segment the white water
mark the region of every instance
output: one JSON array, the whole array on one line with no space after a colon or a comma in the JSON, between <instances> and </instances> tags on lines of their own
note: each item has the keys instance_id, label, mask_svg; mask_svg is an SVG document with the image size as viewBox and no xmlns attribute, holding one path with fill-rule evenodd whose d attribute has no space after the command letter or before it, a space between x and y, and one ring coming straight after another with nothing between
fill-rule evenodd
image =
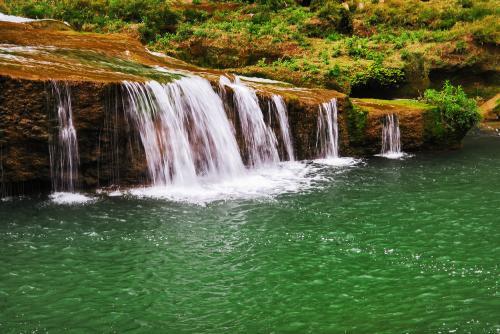
<instances>
[{"instance_id":1,"label":"white water","mask_svg":"<svg viewBox=\"0 0 500 334\"><path fill-rule=\"evenodd\" d=\"M149 173L153 182L152 186L135 188L125 192L133 196L163 199L204 205L213 201L239 199L271 198L279 194L306 190L316 178L311 170L317 167L294 161L280 163L276 137L271 127L266 124L255 91L237 80L233 83L226 78L221 78L221 85L232 88L234 95L235 108L241 123L241 131L249 156L249 168L245 168L236 141L235 133L224 110L224 103L204 78L187 77L172 83L162 84L152 81L144 84L128 82L124 83L128 99L128 112L135 124L145 150ZM273 96L270 102L270 116L277 121L287 156L291 161L294 157L286 106L281 96ZM320 108L329 118L322 121L326 126L329 154L324 158L330 158L337 146L331 144L331 140L336 141L336 107L334 99ZM341 160L337 154L335 159L342 161L343 165L352 164L353 159Z\"/></svg>"},{"instance_id":2,"label":"white water","mask_svg":"<svg viewBox=\"0 0 500 334\"><path fill-rule=\"evenodd\" d=\"M275 135L271 128L265 123L263 113L259 105L259 101L255 91L243 83L237 76L235 81L231 82L228 78L223 76L220 79L221 86L226 86L231 88L234 93L234 100L241 125L242 134L244 139L247 152L248 164L253 167L267 166L275 164L279 161L279 157L277 145L277 140Z\"/></svg>"},{"instance_id":3,"label":"white water","mask_svg":"<svg viewBox=\"0 0 500 334\"><path fill-rule=\"evenodd\" d=\"M290 129L286 105L282 97L278 95L272 95L272 101L274 105L277 116L279 122L281 134L287 155L289 161L294 161L295 159L290 131Z\"/></svg>"},{"instance_id":4,"label":"white water","mask_svg":"<svg viewBox=\"0 0 500 334\"><path fill-rule=\"evenodd\" d=\"M338 145L338 118L337 99L334 98L328 102L322 103L319 107L317 125L317 138L316 147L318 152L319 158L314 161L317 163L339 167L355 165L360 161L356 159L347 157L340 157Z\"/></svg>"},{"instance_id":5,"label":"white water","mask_svg":"<svg viewBox=\"0 0 500 334\"><path fill-rule=\"evenodd\" d=\"M17 23L21 23L37 21L38 20L26 18L12 15L8 15L1 13L0 14L0 21Z\"/></svg>"},{"instance_id":6,"label":"white water","mask_svg":"<svg viewBox=\"0 0 500 334\"><path fill-rule=\"evenodd\" d=\"M50 198L53 203L57 204L64 205L83 204L95 201L95 199L91 197L89 197L79 193L69 192L55 192L50 195Z\"/></svg>"},{"instance_id":7,"label":"white water","mask_svg":"<svg viewBox=\"0 0 500 334\"><path fill-rule=\"evenodd\" d=\"M338 138L337 101L334 97L330 102L322 103L319 107L317 126L317 143L316 143L320 158L328 158L330 159L339 157L338 146Z\"/></svg>"},{"instance_id":8,"label":"white water","mask_svg":"<svg viewBox=\"0 0 500 334\"><path fill-rule=\"evenodd\" d=\"M404 154L401 149L400 131L399 126L399 121L397 115L393 114L389 114L385 116L382 131L382 145L381 152L380 156L392 159L398 159L403 158Z\"/></svg>"},{"instance_id":9,"label":"white water","mask_svg":"<svg viewBox=\"0 0 500 334\"><path fill-rule=\"evenodd\" d=\"M51 82L52 92L56 100L57 106L58 132L57 137L57 141L52 143L49 147L50 155L51 174L53 190L58 191L73 192L78 179L78 171L79 159L77 137L76 131L73 124L73 119L70 90L67 84L61 84L54 81Z\"/></svg>"},{"instance_id":10,"label":"white water","mask_svg":"<svg viewBox=\"0 0 500 334\"><path fill-rule=\"evenodd\" d=\"M321 176L315 173L315 167L301 162L284 162L273 166L269 166L248 170L240 176L235 178L222 179L214 182L201 179L198 184L192 185L174 185L167 187L147 187L131 189L128 193L139 198L152 198L201 205L205 205L215 201L261 199L271 199L278 195L286 193L293 193L305 191L311 188L316 180L320 180Z\"/></svg>"},{"instance_id":11,"label":"white water","mask_svg":"<svg viewBox=\"0 0 500 334\"><path fill-rule=\"evenodd\" d=\"M222 101L212 88L207 80L197 77L187 77L168 84L161 84L152 80L145 84L128 82L124 83L128 96L129 103L128 112L136 124L145 150L149 173L154 186L176 185L181 186L192 186L198 184L200 177L211 180L216 180L233 177L242 174L245 170L232 129L224 110Z\"/></svg>"},{"instance_id":12,"label":"white water","mask_svg":"<svg viewBox=\"0 0 500 334\"><path fill-rule=\"evenodd\" d=\"M232 83L226 78L221 79L221 85L230 87L234 92L235 104L242 128L241 132L249 153L249 169L244 166L236 141L235 132L226 114L223 101L215 92L207 80L194 76L184 78L169 84L162 84L152 81L145 83L124 82L127 111L138 131L145 153L152 186L132 189L124 193L139 197L147 197L194 203L203 205L216 200L267 198L286 192L294 192L307 188L312 179L308 173L311 167L303 163L293 162L280 163L276 137L271 128L265 122L255 91L238 81ZM281 96L274 96L271 101L274 107L272 112L278 121L286 154L291 161L294 157L286 106Z\"/></svg>"}]
</instances>

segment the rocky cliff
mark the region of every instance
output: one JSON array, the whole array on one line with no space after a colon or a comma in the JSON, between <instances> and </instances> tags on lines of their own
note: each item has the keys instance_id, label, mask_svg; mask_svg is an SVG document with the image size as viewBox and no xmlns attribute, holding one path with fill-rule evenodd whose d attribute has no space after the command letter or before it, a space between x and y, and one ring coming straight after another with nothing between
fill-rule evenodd
<instances>
[{"instance_id":1,"label":"rocky cliff","mask_svg":"<svg viewBox=\"0 0 500 334\"><path fill-rule=\"evenodd\" d=\"M146 161L141 141L125 110L123 81L145 81L152 80L167 83L185 75L197 75L209 80L216 91L220 90L219 79L222 75L232 77L231 74L198 68L171 58L150 53L135 40L119 35L84 34L43 26L0 22L0 178L2 195L45 191L51 189L51 153L49 147L57 141L56 101L51 87L56 83L67 87L70 92L74 126L78 135L79 167L79 185L82 189L143 184L148 182ZM403 148L408 151L421 149L436 141L429 129L429 107L424 105L407 106L397 103L357 100L353 105L347 96L332 90L297 88L285 83L250 79L244 82L256 92L264 114L273 94L282 96L287 107L290 126L296 157L301 160L317 158L317 121L319 104L337 98L339 114L340 154L360 156L380 152L381 119L388 113L398 114L401 129ZM231 89L226 88L223 94L226 112L232 124L239 124L238 116L234 109L234 101ZM244 149L240 134L236 133L240 149ZM269 123L270 115L263 116Z\"/></svg>"}]
</instances>

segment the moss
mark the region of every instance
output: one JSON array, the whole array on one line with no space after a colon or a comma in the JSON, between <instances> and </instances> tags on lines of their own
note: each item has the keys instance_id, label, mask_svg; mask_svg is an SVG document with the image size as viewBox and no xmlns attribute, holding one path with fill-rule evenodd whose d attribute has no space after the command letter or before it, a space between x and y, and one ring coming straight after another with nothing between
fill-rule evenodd
<instances>
[{"instance_id":1,"label":"moss","mask_svg":"<svg viewBox=\"0 0 500 334\"><path fill-rule=\"evenodd\" d=\"M350 106L346 106L347 118L347 123L349 135L349 140L352 145L357 145L362 144L365 138L365 131L367 124L368 115L368 111L361 107L351 104Z\"/></svg>"},{"instance_id":2,"label":"moss","mask_svg":"<svg viewBox=\"0 0 500 334\"><path fill-rule=\"evenodd\" d=\"M163 72L158 70L153 67L139 63L115 57L109 57L100 53L92 51L68 49L57 49L52 51L53 53L64 57L76 59L82 64L87 64L94 68L101 68L116 71L116 72L128 74L162 82L167 83L182 77L182 75L175 73Z\"/></svg>"},{"instance_id":3,"label":"moss","mask_svg":"<svg viewBox=\"0 0 500 334\"><path fill-rule=\"evenodd\" d=\"M385 100L381 99L357 99L361 101L373 103L381 105L394 105L411 108L418 109L428 110L435 109L434 107L428 104L421 101L410 99Z\"/></svg>"}]
</instances>

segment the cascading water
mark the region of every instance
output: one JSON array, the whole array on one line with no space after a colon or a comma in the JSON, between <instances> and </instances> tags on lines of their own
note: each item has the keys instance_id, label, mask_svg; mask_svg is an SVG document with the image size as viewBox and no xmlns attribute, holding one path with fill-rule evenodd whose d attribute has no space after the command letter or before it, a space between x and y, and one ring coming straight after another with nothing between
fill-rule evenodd
<instances>
[{"instance_id":1,"label":"cascading water","mask_svg":"<svg viewBox=\"0 0 500 334\"><path fill-rule=\"evenodd\" d=\"M272 102L273 102L279 123L281 134L286 152L289 160L294 161L295 159L291 137L286 105L282 97L278 95L272 95Z\"/></svg>"},{"instance_id":2,"label":"cascading water","mask_svg":"<svg viewBox=\"0 0 500 334\"><path fill-rule=\"evenodd\" d=\"M310 185L310 178L306 175L308 167L299 163L294 163L285 165L277 164L279 160L276 137L271 128L265 122L255 92L240 82L232 83L223 78L221 84L231 87L234 94L234 110L241 126L242 139L249 156L249 168L245 167L237 144L236 135L224 108L225 104L207 80L194 76L189 76L168 84L163 84L153 81L145 83L123 82L123 89L125 93L124 104L126 112L138 133L145 152L149 174L154 187L144 187L129 190L133 196L163 198L201 204L220 199L241 198L251 198L269 196L287 191L296 191ZM293 158L286 111L279 98L275 98L277 118L280 122L289 155Z\"/></svg>"},{"instance_id":3,"label":"cascading water","mask_svg":"<svg viewBox=\"0 0 500 334\"><path fill-rule=\"evenodd\" d=\"M279 162L279 157L277 145L277 140L275 135L271 128L265 123L263 113L259 105L259 101L255 91L246 85L237 77L233 83L228 78L223 76L220 79L221 86L226 86L231 88L234 93L234 100L240 121L242 133L244 140L249 165L255 167L274 164Z\"/></svg>"},{"instance_id":4,"label":"cascading water","mask_svg":"<svg viewBox=\"0 0 500 334\"><path fill-rule=\"evenodd\" d=\"M197 183L200 176L217 179L235 176L244 172L244 167L232 129L224 110L222 101L212 88L207 80L197 77L186 77L172 83L164 84L153 81L142 83L125 82L124 86L128 96L128 113L135 122L145 150L149 173L154 185L161 186L170 184L185 185L192 185Z\"/></svg>"},{"instance_id":5,"label":"cascading water","mask_svg":"<svg viewBox=\"0 0 500 334\"><path fill-rule=\"evenodd\" d=\"M328 102L322 103L319 107L317 123L317 140L316 147L320 158L315 160L316 162L333 166L337 166L339 167L357 164L359 161L353 158L345 157L340 157L338 143L338 118L337 99L334 98Z\"/></svg>"},{"instance_id":6,"label":"cascading water","mask_svg":"<svg viewBox=\"0 0 500 334\"><path fill-rule=\"evenodd\" d=\"M319 107L317 126L317 143L316 143L320 158L339 158L338 147L338 136L337 105L337 100L334 98L328 102L322 103Z\"/></svg>"},{"instance_id":7,"label":"cascading water","mask_svg":"<svg viewBox=\"0 0 500 334\"><path fill-rule=\"evenodd\" d=\"M51 82L52 93L56 100L56 108L58 123L58 127L57 140L52 142L49 146L53 191L58 192L74 192L76 184L78 180L78 171L79 159L77 137L76 131L73 124L73 120L70 89L66 83Z\"/></svg>"},{"instance_id":8,"label":"cascading water","mask_svg":"<svg viewBox=\"0 0 500 334\"><path fill-rule=\"evenodd\" d=\"M403 152L401 150L400 132L399 125L399 121L397 115L393 114L389 114L384 117L382 132L382 143L381 156L391 158L399 158L403 156Z\"/></svg>"}]
</instances>

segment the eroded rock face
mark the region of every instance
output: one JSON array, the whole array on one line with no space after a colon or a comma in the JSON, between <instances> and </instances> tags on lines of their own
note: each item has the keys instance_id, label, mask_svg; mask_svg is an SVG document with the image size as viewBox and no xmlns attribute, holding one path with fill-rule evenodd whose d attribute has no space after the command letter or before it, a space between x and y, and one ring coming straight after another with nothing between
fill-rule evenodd
<instances>
[{"instance_id":1,"label":"eroded rock face","mask_svg":"<svg viewBox=\"0 0 500 334\"><path fill-rule=\"evenodd\" d=\"M404 151L415 151L420 150L428 144L425 138L425 131L426 115L428 109L409 106L403 106L384 101L383 105L376 101L354 99L353 103L367 112L364 128L358 142L351 142L351 148L355 154L370 155L380 153L382 144L381 137L384 118L388 115L395 114L398 118L401 135L401 145Z\"/></svg>"},{"instance_id":2,"label":"eroded rock face","mask_svg":"<svg viewBox=\"0 0 500 334\"><path fill-rule=\"evenodd\" d=\"M50 173L48 144L49 138L49 125L50 121L48 115L45 111L48 97L45 91L45 84L41 82L24 82L20 80L13 80L5 78L0 78L0 176L4 183L9 184L7 190L15 192L21 189L27 181L32 182L31 187L39 188L44 186L47 182L47 177ZM32 94L38 91L42 94Z\"/></svg>"},{"instance_id":3,"label":"eroded rock face","mask_svg":"<svg viewBox=\"0 0 500 334\"><path fill-rule=\"evenodd\" d=\"M80 81L68 81L73 113L73 122L77 133L79 156L79 170L78 185L80 189L92 189L100 187L141 185L149 183L145 153L138 134L126 110L123 86L119 83ZM354 100L355 105L364 109L363 119L352 120L353 106L347 97L334 91L322 90L301 90L278 87L268 87L264 84L254 84L265 119L269 121L268 106L273 93L281 95L286 103L296 159L303 160L317 158L317 121L319 104L337 98L338 111L340 154L344 156L362 156L380 153L381 143L382 120L388 114L398 114L403 149L408 152L422 149L440 142L429 131L429 109L388 103L381 104L373 101ZM13 194L46 191L51 190L51 175L49 146L57 141L58 122L55 111L56 102L51 91L51 82L0 77L0 168L3 193ZM244 145L231 89L226 88L223 95L226 113L236 130L236 138L242 153ZM216 90L221 89L217 80L211 83ZM461 137L452 142L458 144Z\"/></svg>"},{"instance_id":4,"label":"eroded rock face","mask_svg":"<svg viewBox=\"0 0 500 334\"><path fill-rule=\"evenodd\" d=\"M113 186L128 186L148 183L146 159L138 133L124 107L126 100L122 84L116 83L77 81L57 83L67 85L71 98L73 122L77 135L79 158L79 172L77 186L82 189ZM58 142L58 122L56 110L57 103L52 90L53 82L0 77L0 160L2 175L3 192L12 194L45 191L51 190L50 145ZM281 93L287 106L291 132L296 158L301 159L316 159L316 129L319 103L328 101L335 96L338 100L340 112L339 121L343 122L342 109L348 98L335 92L323 91L266 90L264 86L256 84L254 88L257 92L265 119L269 121L268 104L273 94ZM240 151L244 152L244 144L240 130L238 114L235 108L231 89L226 88L223 98L227 115L236 129L236 136ZM342 146L348 146L347 137L343 135ZM218 81L211 84L219 90Z\"/></svg>"},{"instance_id":5,"label":"eroded rock face","mask_svg":"<svg viewBox=\"0 0 500 334\"><path fill-rule=\"evenodd\" d=\"M123 81L144 82L150 80L167 83L185 76L197 75L208 80L216 91L222 93L219 81L223 75L235 80L234 75L215 70L202 69L172 58L150 53L135 40L118 35L80 34L72 31L45 29L20 24L0 22L0 127L0 195L51 191L51 146L57 145L59 128L52 80L67 86L71 96L72 114L79 152L79 173L76 185L78 189L92 189L100 187L140 185L149 183L146 158L139 135L127 110ZM356 101L367 113L355 113L350 99L335 90L298 88L286 83L260 79L239 77L245 84L255 90L266 121L270 119L268 106L274 94L282 96L287 107L295 158L301 160L318 158L317 125L319 105L336 98L338 106L339 140L340 154L344 156L359 156L378 153L380 149L382 120L388 113L398 113L404 151L418 150L432 143L449 145L462 139L454 137L452 141L438 137L439 131L430 131L439 120L428 116L428 110L390 105ZM222 94L226 113L234 126L237 143L245 161L245 147L231 89L227 86ZM276 127L277 141L281 143L279 132Z\"/></svg>"},{"instance_id":6,"label":"eroded rock face","mask_svg":"<svg viewBox=\"0 0 500 334\"><path fill-rule=\"evenodd\" d=\"M77 134L80 171L77 184L84 188L92 188L100 186L136 184L146 179L144 154L134 133L127 121L121 103L120 87L114 84L83 82L68 82L73 112L73 120ZM50 154L49 145L57 141L57 131L58 123L55 112L56 104L51 89L51 83L47 81L33 81L1 77L0 83L0 149L2 153L0 157L2 183L4 192L16 194L26 192L50 190L51 183Z\"/></svg>"}]
</instances>

